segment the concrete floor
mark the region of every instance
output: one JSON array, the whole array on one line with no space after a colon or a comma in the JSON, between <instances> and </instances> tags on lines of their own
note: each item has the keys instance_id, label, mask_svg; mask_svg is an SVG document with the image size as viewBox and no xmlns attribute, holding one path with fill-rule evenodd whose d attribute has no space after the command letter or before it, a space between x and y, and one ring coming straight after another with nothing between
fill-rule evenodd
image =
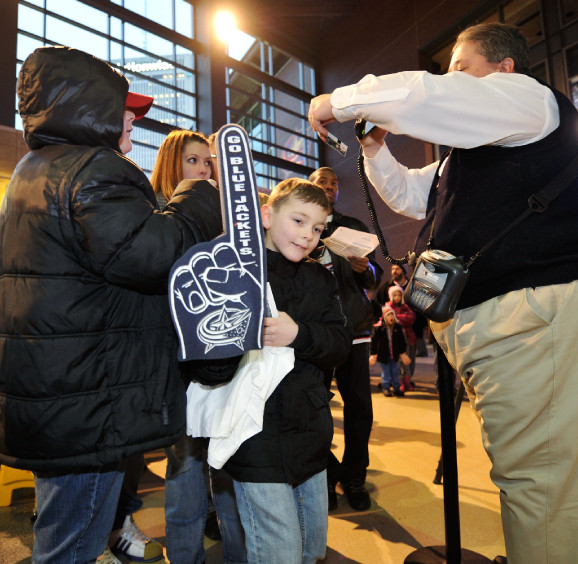
<instances>
[{"instance_id":1,"label":"concrete floor","mask_svg":"<svg viewBox=\"0 0 578 564\"><path fill-rule=\"evenodd\" d=\"M345 497L340 494L338 509L330 514L327 553L324 563L399 564L420 547L446 545L443 508L443 487L433 483L441 451L439 412L431 352L428 358L418 358L414 380L418 388L402 398L386 398L376 389L379 378L377 367L372 367L374 421L370 445L370 462L367 485L373 500L371 508L364 513L351 510ZM463 401L456 428L460 503L461 547L490 560L505 552L501 528L498 490L489 479L490 463L482 447L479 424L467 401ZM0 508L0 564L29 564L33 539L29 517L35 504L32 488L15 491L11 507ZM135 515L135 520L146 534L165 544L163 504L165 460L161 451L147 454L147 471L140 485L145 507ZM343 448L341 397L337 393L331 405L336 424L333 448L339 457ZM207 564L221 562L220 543L206 539Z\"/></svg>"}]
</instances>

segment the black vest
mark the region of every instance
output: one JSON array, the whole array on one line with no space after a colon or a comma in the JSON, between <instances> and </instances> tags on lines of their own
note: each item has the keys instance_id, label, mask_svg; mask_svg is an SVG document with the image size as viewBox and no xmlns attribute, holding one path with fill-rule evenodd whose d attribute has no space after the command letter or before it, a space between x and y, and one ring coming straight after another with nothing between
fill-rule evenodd
<instances>
[{"instance_id":1,"label":"black vest","mask_svg":"<svg viewBox=\"0 0 578 564\"><path fill-rule=\"evenodd\" d=\"M560 126L543 139L531 144L517 147L482 146L472 149L452 149L440 178L432 187L427 208L426 221L417 239L416 252L423 252L428 241L434 216L435 224L431 246L468 259L513 221L528 207L528 197L537 192L565 168L578 152L578 113L570 101L561 93L553 89L560 111ZM578 178L542 214L534 213L497 242L483 257L472 265L470 278L458 305L458 309L474 306L493 297L524 288L566 283L578 279Z\"/></svg>"}]
</instances>

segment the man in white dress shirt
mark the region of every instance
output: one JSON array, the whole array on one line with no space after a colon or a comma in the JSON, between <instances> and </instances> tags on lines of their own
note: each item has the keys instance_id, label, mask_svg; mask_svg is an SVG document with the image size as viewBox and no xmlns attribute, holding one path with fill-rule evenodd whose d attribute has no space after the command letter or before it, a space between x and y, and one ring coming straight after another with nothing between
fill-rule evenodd
<instances>
[{"instance_id":1,"label":"man in white dress shirt","mask_svg":"<svg viewBox=\"0 0 578 564\"><path fill-rule=\"evenodd\" d=\"M394 211L426 221L415 249L420 254L428 245L468 259L528 208L528 199L565 169L578 153L578 114L566 96L530 76L528 46L518 27L492 23L470 27L457 37L448 74L440 76L417 70L376 77L369 74L358 83L312 99L309 117L312 127L324 136L327 124L361 117L378 125L363 142L366 173L382 198ZM575 345L578 267L578 181L574 179L543 213L534 213L516 226L471 267L470 278L451 321L430 324L435 337L463 379L472 404L481 420L484 445L493 464L491 477L500 490L505 541L509 564L578 563L578 444L573 435L578 423L574 399L578 394L578 349ZM453 147L446 161L410 170L395 160L384 141L387 131Z\"/></svg>"}]
</instances>

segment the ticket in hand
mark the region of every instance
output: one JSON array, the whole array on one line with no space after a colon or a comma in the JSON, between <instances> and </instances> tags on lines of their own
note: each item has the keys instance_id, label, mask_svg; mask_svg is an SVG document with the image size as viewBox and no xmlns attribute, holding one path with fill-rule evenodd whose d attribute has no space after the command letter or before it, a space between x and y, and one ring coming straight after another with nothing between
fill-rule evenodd
<instances>
[{"instance_id":1,"label":"ticket in hand","mask_svg":"<svg viewBox=\"0 0 578 564\"><path fill-rule=\"evenodd\" d=\"M348 146L332 134L329 131L324 139L318 132L318 134L321 140L325 142L325 143L345 157L347 152Z\"/></svg>"}]
</instances>

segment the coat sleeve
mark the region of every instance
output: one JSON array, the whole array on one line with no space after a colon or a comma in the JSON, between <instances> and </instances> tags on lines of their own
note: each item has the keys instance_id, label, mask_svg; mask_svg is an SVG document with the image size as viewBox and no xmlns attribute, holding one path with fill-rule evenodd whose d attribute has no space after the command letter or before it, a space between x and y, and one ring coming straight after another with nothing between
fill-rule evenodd
<instances>
[{"instance_id":1,"label":"coat sleeve","mask_svg":"<svg viewBox=\"0 0 578 564\"><path fill-rule=\"evenodd\" d=\"M374 326L372 331L370 345L370 355L372 355L377 354L378 348L378 341L379 337L380 327L376 327Z\"/></svg>"},{"instance_id":2,"label":"coat sleeve","mask_svg":"<svg viewBox=\"0 0 578 564\"><path fill-rule=\"evenodd\" d=\"M206 181L192 181L181 187L162 212L157 210L153 191L145 175L129 160L112 151L101 151L75 178L72 185L70 210L81 261L89 271L101 275L110 283L143 292L165 292L171 266L190 246L213 238L222 232L219 191Z\"/></svg>"},{"instance_id":3,"label":"coat sleeve","mask_svg":"<svg viewBox=\"0 0 578 564\"><path fill-rule=\"evenodd\" d=\"M322 369L329 369L342 363L349 353L353 337L346 326L346 317L335 277L321 265L309 262L308 267L316 269L314 279L318 281L316 290L318 315L315 316L316 320L300 321L296 320L298 324L298 335L290 346L294 349L296 359L310 362Z\"/></svg>"},{"instance_id":4,"label":"coat sleeve","mask_svg":"<svg viewBox=\"0 0 578 564\"><path fill-rule=\"evenodd\" d=\"M415 320L416 316L414 312L404 303L396 314L399 324L404 328L412 326Z\"/></svg>"},{"instance_id":5,"label":"coat sleeve","mask_svg":"<svg viewBox=\"0 0 578 564\"><path fill-rule=\"evenodd\" d=\"M406 352L407 347L406 340L403 333L401 326L397 325L394 329L394 333L392 338L394 339L395 356L397 361L401 354Z\"/></svg>"},{"instance_id":6,"label":"coat sleeve","mask_svg":"<svg viewBox=\"0 0 578 564\"><path fill-rule=\"evenodd\" d=\"M222 359L214 359L206 360L202 359L185 362L180 363L181 371L186 382L195 381L203 385L213 386L226 383L231 381L235 375L243 355L235 357Z\"/></svg>"}]
</instances>

